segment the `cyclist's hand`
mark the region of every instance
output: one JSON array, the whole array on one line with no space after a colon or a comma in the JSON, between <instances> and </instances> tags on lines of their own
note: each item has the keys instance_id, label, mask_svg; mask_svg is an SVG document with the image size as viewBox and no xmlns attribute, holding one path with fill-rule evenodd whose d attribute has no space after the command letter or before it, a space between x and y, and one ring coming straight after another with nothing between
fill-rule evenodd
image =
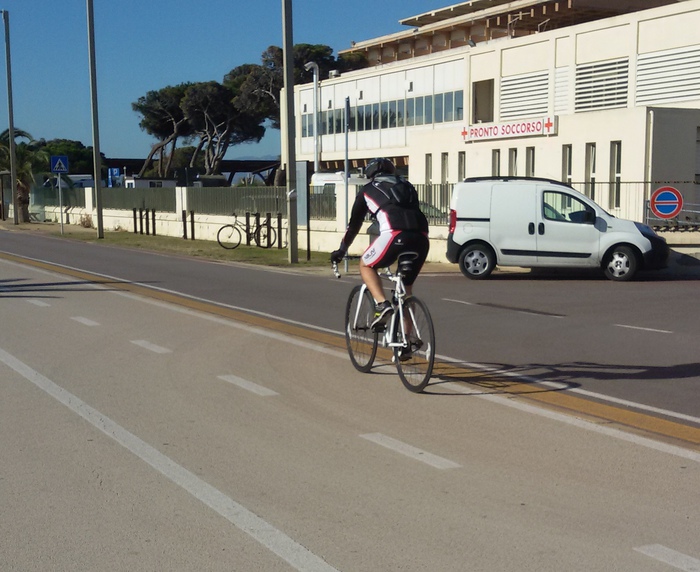
<instances>
[{"instance_id":1,"label":"cyclist's hand","mask_svg":"<svg viewBox=\"0 0 700 572\"><path fill-rule=\"evenodd\" d=\"M345 255L346 254L344 250L340 249L333 251L330 256L330 261L336 263L340 263L343 259Z\"/></svg>"}]
</instances>

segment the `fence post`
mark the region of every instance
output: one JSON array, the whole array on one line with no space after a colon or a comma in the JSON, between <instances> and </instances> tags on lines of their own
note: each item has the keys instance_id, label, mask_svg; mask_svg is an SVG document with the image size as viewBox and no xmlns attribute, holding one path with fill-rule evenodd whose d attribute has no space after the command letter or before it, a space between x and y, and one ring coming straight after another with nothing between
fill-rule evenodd
<instances>
[{"instance_id":1,"label":"fence post","mask_svg":"<svg viewBox=\"0 0 700 572\"><path fill-rule=\"evenodd\" d=\"M192 209L190 212L191 221L190 219L191 227L191 240L195 240L195 225L194 212Z\"/></svg>"},{"instance_id":2,"label":"fence post","mask_svg":"<svg viewBox=\"0 0 700 572\"><path fill-rule=\"evenodd\" d=\"M155 237L156 233L156 212L155 208L153 209L152 210L152 224L153 234Z\"/></svg>"},{"instance_id":3,"label":"fence post","mask_svg":"<svg viewBox=\"0 0 700 572\"><path fill-rule=\"evenodd\" d=\"M138 233L137 222L137 210L134 206L133 211L133 217L134 229L134 233L137 234Z\"/></svg>"},{"instance_id":4,"label":"fence post","mask_svg":"<svg viewBox=\"0 0 700 572\"><path fill-rule=\"evenodd\" d=\"M182 214L183 232L183 239L187 239L188 238L187 234L187 214L186 210L182 210Z\"/></svg>"},{"instance_id":5,"label":"fence post","mask_svg":"<svg viewBox=\"0 0 700 572\"><path fill-rule=\"evenodd\" d=\"M283 244L282 225L282 216L280 212L278 212L277 215L277 234L278 240L277 245L278 249L282 249L283 247L282 242Z\"/></svg>"},{"instance_id":6,"label":"fence post","mask_svg":"<svg viewBox=\"0 0 700 572\"><path fill-rule=\"evenodd\" d=\"M246 246L250 246L251 241L250 226L250 220L251 214L250 212L246 212L246 221L245 225L246 239Z\"/></svg>"},{"instance_id":7,"label":"fence post","mask_svg":"<svg viewBox=\"0 0 700 572\"><path fill-rule=\"evenodd\" d=\"M265 216L265 228L266 226L268 244L267 244L266 248L270 248L272 247L272 243L270 242L271 236L271 213L267 212Z\"/></svg>"},{"instance_id":8,"label":"fence post","mask_svg":"<svg viewBox=\"0 0 700 572\"><path fill-rule=\"evenodd\" d=\"M144 233L143 222L143 208L139 208L139 230L141 235L145 234Z\"/></svg>"},{"instance_id":9,"label":"fence post","mask_svg":"<svg viewBox=\"0 0 700 572\"><path fill-rule=\"evenodd\" d=\"M149 213L149 209L144 209L145 223L145 234L148 235L150 234Z\"/></svg>"}]
</instances>

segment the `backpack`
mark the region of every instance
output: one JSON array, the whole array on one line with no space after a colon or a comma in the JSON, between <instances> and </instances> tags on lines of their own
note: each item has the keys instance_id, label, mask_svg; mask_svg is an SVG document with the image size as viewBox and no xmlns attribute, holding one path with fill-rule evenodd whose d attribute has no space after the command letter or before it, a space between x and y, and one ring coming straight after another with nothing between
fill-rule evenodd
<instances>
[{"instance_id":1,"label":"backpack","mask_svg":"<svg viewBox=\"0 0 700 572\"><path fill-rule=\"evenodd\" d=\"M387 177L377 176L373 182L373 186L382 192L387 198L393 204L402 208L415 209L419 208L418 194L415 188L410 182L395 176Z\"/></svg>"}]
</instances>

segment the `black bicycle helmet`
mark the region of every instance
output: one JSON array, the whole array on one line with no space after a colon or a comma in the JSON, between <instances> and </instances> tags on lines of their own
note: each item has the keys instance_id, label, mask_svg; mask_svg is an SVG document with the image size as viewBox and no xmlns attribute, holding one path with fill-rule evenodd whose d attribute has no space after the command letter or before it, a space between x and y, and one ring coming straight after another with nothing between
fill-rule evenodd
<instances>
[{"instance_id":1,"label":"black bicycle helmet","mask_svg":"<svg viewBox=\"0 0 700 572\"><path fill-rule=\"evenodd\" d=\"M389 159L383 158L376 158L369 161L365 169L365 175L371 179L380 174L392 175L395 174L395 166Z\"/></svg>"}]
</instances>

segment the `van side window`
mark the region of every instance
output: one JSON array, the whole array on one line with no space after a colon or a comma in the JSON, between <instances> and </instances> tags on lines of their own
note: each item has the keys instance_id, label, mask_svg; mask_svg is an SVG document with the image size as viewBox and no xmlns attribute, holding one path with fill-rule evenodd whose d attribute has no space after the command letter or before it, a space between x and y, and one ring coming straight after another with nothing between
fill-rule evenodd
<instances>
[{"instance_id":1,"label":"van side window","mask_svg":"<svg viewBox=\"0 0 700 572\"><path fill-rule=\"evenodd\" d=\"M578 223L591 223L595 220L594 211L587 205L574 196L565 193L552 191L543 191L543 215L545 219L563 222Z\"/></svg>"}]
</instances>

